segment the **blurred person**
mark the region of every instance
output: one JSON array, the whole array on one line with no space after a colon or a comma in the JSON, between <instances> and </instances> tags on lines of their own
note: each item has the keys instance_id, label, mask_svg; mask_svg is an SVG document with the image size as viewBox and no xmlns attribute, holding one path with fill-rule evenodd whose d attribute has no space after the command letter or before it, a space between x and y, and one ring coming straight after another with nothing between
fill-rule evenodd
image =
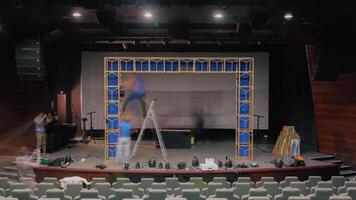
<instances>
[{"instance_id":1,"label":"blurred person","mask_svg":"<svg viewBox=\"0 0 356 200\"><path fill-rule=\"evenodd\" d=\"M141 104L143 118L145 118L147 113L146 108L145 96L146 96L145 92L145 88L144 83L141 77L133 74L129 74L125 80L123 82L123 87L128 93L128 95L123 104L123 108L122 110L123 114L125 113L128 103L134 100L139 100Z\"/></svg>"},{"instance_id":2,"label":"blurred person","mask_svg":"<svg viewBox=\"0 0 356 200\"><path fill-rule=\"evenodd\" d=\"M46 124L50 122L50 117L47 117L47 114L43 112L41 112L34 118L36 137L36 149L41 150L42 148L42 151L45 155L46 153Z\"/></svg>"},{"instance_id":3,"label":"blurred person","mask_svg":"<svg viewBox=\"0 0 356 200\"><path fill-rule=\"evenodd\" d=\"M37 185L36 181L35 183L36 177L33 168L34 167L39 165L41 161L41 153L39 149L35 149L34 151L30 151L27 147L23 146L19 149L19 153L15 161L18 174L19 178L29 178L31 179L26 179L25 183L28 188L34 189Z\"/></svg>"},{"instance_id":4,"label":"blurred person","mask_svg":"<svg viewBox=\"0 0 356 200\"><path fill-rule=\"evenodd\" d=\"M125 162L129 162L131 153L131 137L132 127L133 127L130 121L131 120L129 114L128 116L127 114L123 116L122 119L119 124L119 133L117 145L116 155L117 161L125 163Z\"/></svg>"}]
</instances>

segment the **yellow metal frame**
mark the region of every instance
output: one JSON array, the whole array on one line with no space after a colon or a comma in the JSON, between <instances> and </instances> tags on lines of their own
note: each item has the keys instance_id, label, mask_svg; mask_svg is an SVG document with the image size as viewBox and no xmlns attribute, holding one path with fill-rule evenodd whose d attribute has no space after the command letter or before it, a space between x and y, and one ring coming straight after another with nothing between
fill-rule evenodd
<instances>
[{"instance_id":1,"label":"yellow metal frame","mask_svg":"<svg viewBox=\"0 0 356 200\"><path fill-rule=\"evenodd\" d=\"M235 89L236 97L236 118L235 141L235 158L238 160L253 160L253 126L254 92L254 57L104 57L104 113L106 122L108 121L109 117L116 117L118 121L121 114L122 99L120 97L120 92L122 85L122 74L127 73L140 73L144 74L157 73L182 73L205 74L235 74L236 90ZM108 88L109 88L107 76L113 73L118 75L118 96L117 100L108 100ZM114 146L113 144L108 144L108 132L118 132L118 129L109 129L105 122L105 143L104 154L106 159L109 159L108 152L108 148ZM111 115L107 112L109 103L117 103L118 107L118 113L114 115ZM249 85L243 87L240 83L241 76L247 74L249 77ZM240 113L240 103L244 103L248 104L249 111L247 115ZM118 61L118 70L108 70L108 61ZM241 89L246 88L249 92L249 98L243 101L240 97ZM240 133L248 133L249 137L249 142L245 143L240 142ZM222 71L212 70L211 62L217 62L221 63ZM208 70L204 71L199 71L195 63L200 63L202 62L207 65ZM240 122L241 118L248 118L248 128L240 128ZM227 70L226 66L226 62L236 63L237 70ZM156 63L156 68L158 68L157 62L162 62L163 70L160 71L156 70L152 70L152 63ZM248 147L248 156L240 156L240 147ZM177 61L177 70L167 70L168 65L173 63ZM147 61L147 71L141 70L137 65L137 62L141 64L141 69L142 69L142 63ZM241 62L247 62L250 69L241 71ZM132 62L132 70L127 70L127 62ZM126 63L125 65L121 65L122 62ZM191 62L191 66L187 64Z\"/></svg>"}]
</instances>

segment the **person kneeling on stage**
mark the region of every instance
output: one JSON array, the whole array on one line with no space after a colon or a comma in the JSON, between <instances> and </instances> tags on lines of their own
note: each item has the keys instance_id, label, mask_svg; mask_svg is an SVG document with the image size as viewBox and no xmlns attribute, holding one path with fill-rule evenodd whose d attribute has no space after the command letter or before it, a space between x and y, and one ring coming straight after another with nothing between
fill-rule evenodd
<instances>
[{"instance_id":1,"label":"person kneeling on stage","mask_svg":"<svg viewBox=\"0 0 356 200\"><path fill-rule=\"evenodd\" d=\"M117 144L116 157L118 161L125 162L129 162L130 158L131 142L131 135L132 125L130 122L130 118L128 115L124 115L119 125L119 135Z\"/></svg>"}]
</instances>

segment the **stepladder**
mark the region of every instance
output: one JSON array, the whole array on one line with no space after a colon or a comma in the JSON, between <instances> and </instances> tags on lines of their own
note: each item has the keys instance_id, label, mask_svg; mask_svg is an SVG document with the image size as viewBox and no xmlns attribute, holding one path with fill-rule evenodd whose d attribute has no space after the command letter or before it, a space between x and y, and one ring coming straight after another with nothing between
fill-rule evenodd
<instances>
[{"instance_id":1,"label":"stepladder","mask_svg":"<svg viewBox=\"0 0 356 200\"><path fill-rule=\"evenodd\" d=\"M144 134L144 132L148 125L149 121L152 121L157 137L159 145L161 150L162 156L164 161L168 161L165 145L162 137L161 132L159 128L155 112L154 111L154 106L157 102L157 99L153 99L150 103L148 111L146 117L145 117L135 144L132 151L130 159L131 161L133 157L134 157L137 151L138 146L139 146L141 141Z\"/></svg>"}]
</instances>

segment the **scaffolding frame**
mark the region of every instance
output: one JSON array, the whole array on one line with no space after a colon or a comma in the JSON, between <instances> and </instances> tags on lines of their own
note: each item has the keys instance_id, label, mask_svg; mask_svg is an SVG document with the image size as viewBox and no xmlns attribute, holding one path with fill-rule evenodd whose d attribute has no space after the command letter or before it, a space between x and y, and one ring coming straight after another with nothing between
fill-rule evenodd
<instances>
[{"instance_id":1,"label":"scaffolding frame","mask_svg":"<svg viewBox=\"0 0 356 200\"><path fill-rule=\"evenodd\" d=\"M104 98L105 138L105 145L104 150L105 159L111 159L115 158L116 152L116 144L119 131L119 121L121 114L122 97L119 96L122 89L122 74L127 73L147 74L158 73L181 73L204 74L235 74L235 91L236 95L235 102L236 111L235 120L236 124L235 133L235 159L241 161L253 159L253 138L254 84L254 57L130 57L125 56L121 57L104 57Z\"/></svg>"}]
</instances>

